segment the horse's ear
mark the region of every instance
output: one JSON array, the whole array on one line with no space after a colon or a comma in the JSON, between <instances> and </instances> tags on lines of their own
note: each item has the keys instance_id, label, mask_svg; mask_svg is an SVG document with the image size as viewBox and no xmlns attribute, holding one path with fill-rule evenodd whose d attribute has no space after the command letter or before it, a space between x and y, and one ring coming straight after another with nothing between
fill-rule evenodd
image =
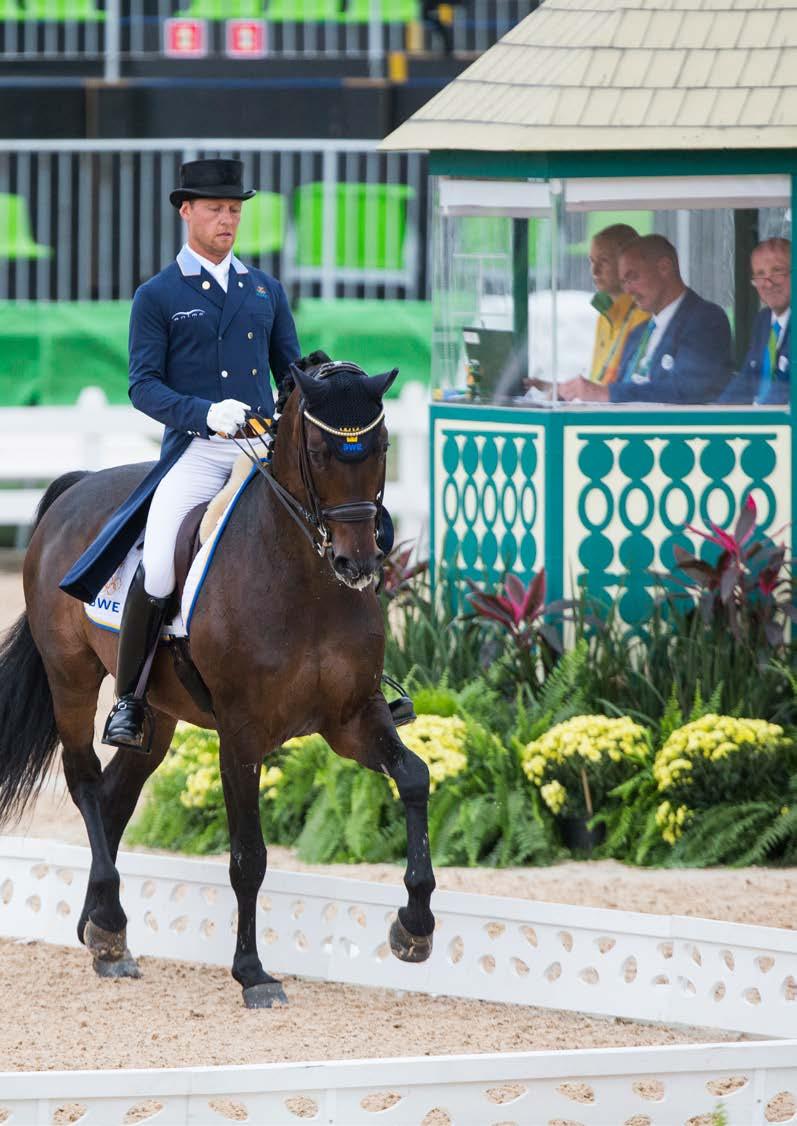
<instances>
[{"instance_id":1,"label":"horse's ear","mask_svg":"<svg viewBox=\"0 0 797 1126\"><path fill-rule=\"evenodd\" d=\"M395 367L392 371L385 373L368 377L365 382L366 389L370 397L375 401L380 402L394 381L400 370Z\"/></svg>"},{"instance_id":2,"label":"horse's ear","mask_svg":"<svg viewBox=\"0 0 797 1126\"><path fill-rule=\"evenodd\" d=\"M313 391L317 387L317 383L313 376L309 375L295 364L291 364L290 368L290 372L304 397L309 399Z\"/></svg>"}]
</instances>

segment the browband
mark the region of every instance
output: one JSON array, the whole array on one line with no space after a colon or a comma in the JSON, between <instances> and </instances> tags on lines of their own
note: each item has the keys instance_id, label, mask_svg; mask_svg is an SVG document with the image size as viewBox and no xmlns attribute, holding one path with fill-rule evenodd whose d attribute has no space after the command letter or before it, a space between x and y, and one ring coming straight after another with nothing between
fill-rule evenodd
<instances>
[{"instance_id":1,"label":"browband","mask_svg":"<svg viewBox=\"0 0 797 1126\"><path fill-rule=\"evenodd\" d=\"M362 427L335 428L321 421L315 417L304 407L304 417L323 431L334 436L346 439L354 439L363 435L369 432L379 425L385 417L384 408L373 421L367 425Z\"/></svg>"}]
</instances>

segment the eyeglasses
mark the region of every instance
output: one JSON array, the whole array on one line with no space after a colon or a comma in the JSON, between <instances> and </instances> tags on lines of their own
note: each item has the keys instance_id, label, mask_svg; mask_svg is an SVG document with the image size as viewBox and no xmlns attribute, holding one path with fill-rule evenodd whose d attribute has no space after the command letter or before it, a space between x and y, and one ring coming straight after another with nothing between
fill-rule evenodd
<instances>
[{"instance_id":1,"label":"eyeglasses","mask_svg":"<svg viewBox=\"0 0 797 1126\"><path fill-rule=\"evenodd\" d=\"M752 276L751 283L754 287L760 285L766 282L776 284L782 281L789 276L790 271L786 268L773 270L768 274L756 274Z\"/></svg>"}]
</instances>

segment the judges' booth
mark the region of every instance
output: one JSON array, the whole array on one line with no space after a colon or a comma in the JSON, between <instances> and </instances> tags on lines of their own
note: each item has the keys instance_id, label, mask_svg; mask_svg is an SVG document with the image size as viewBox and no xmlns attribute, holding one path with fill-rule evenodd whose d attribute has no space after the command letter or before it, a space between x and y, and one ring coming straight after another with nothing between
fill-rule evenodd
<instances>
[{"instance_id":1,"label":"judges' booth","mask_svg":"<svg viewBox=\"0 0 797 1126\"><path fill-rule=\"evenodd\" d=\"M730 525L751 491L757 504L759 529L790 538L793 513L792 433L794 420L787 355L778 355L770 378L781 382L781 405L756 405L756 379L750 380L747 404L723 405L724 389L701 405L633 401L598 403L560 400L560 388L579 374L590 376L598 312L589 259L592 235L620 222L642 234L661 233L675 248L685 285L725 311L733 333L728 385L748 354L754 320L761 305L751 272L750 252L762 239L790 237L792 178L786 171L734 175L568 176L519 180L440 174L434 184L437 205L434 250L434 391L431 406L431 536L435 563L456 580L498 581L508 570L527 580L545 565L551 598L570 594L579 583L595 594L619 598L619 612L628 623L644 617L651 606L651 572L674 567L674 546L697 549L701 542L685 526ZM676 340L662 367L675 366L688 342ZM727 338L702 341L704 354L727 349Z\"/></svg>"},{"instance_id":2,"label":"judges' booth","mask_svg":"<svg viewBox=\"0 0 797 1126\"><path fill-rule=\"evenodd\" d=\"M497 582L508 570L527 580L545 565L551 597L572 593L577 583L613 599L627 622L641 619L652 604L651 572L673 567L675 545L700 550L703 541L685 526L730 525L749 493L756 499L760 529L790 542L795 516L792 441L795 417L789 365L788 325L781 325L774 350L763 304L794 277L785 240L777 270L769 259L751 276L751 252L763 239L790 239L797 165L797 72L784 65L782 47L797 36L797 11L744 0L718 0L686 10L681 0L547 0L382 142L385 151L428 151L434 212L429 254L433 281L435 394L431 405L431 537L435 564L457 579ZM634 356L609 401L570 401L577 375L595 376L595 325L603 325L605 295L597 294L588 259L594 235L617 223L668 240L701 315L686 324L670 306L669 344L656 343L657 374L645 384L651 337L641 368ZM724 390L744 363L753 336L759 340L745 402L726 406ZM625 291L644 304L638 278L628 277ZM769 352L767 381L760 368Z\"/></svg>"}]
</instances>

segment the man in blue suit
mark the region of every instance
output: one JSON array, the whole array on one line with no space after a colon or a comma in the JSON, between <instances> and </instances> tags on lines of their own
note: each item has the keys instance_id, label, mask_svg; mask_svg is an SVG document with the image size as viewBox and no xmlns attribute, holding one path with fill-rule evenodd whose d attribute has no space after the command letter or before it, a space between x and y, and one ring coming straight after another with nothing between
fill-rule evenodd
<instances>
[{"instance_id":1,"label":"man in blue suit","mask_svg":"<svg viewBox=\"0 0 797 1126\"><path fill-rule=\"evenodd\" d=\"M790 397L790 328L791 242L784 238L770 238L757 245L751 256L751 279L764 306L754 320L749 349L740 370L720 398L722 403L754 403L758 405L787 405Z\"/></svg>"},{"instance_id":2,"label":"man in blue suit","mask_svg":"<svg viewBox=\"0 0 797 1126\"><path fill-rule=\"evenodd\" d=\"M124 606L119 641L116 684L117 701L109 717L103 739L111 745L142 749L146 710L145 693L149 659L157 646L168 602L175 584L174 551L180 524L192 507L211 498L224 485L239 449L229 438L240 428L249 409L268 417L274 413L269 368L278 384L300 354L293 318L282 286L275 279L240 262L232 253L243 202L256 193L243 190L243 162L232 160L198 160L182 165L180 186L169 197L187 225L187 240L176 260L137 290L132 304L129 344L129 392L133 405L166 426L159 462L63 579L61 588L89 602L114 571L146 525L142 566L134 578Z\"/></svg>"},{"instance_id":3,"label":"man in blue suit","mask_svg":"<svg viewBox=\"0 0 797 1126\"><path fill-rule=\"evenodd\" d=\"M731 332L727 316L719 306L704 299L685 285L681 277L676 249L661 235L647 235L625 247L619 261L619 269L622 286L639 308L651 314L651 320L630 332L624 347L617 381L609 386L593 384L580 378L558 387L562 399L621 403L653 403L686 404L715 402L731 377Z\"/></svg>"}]
</instances>

